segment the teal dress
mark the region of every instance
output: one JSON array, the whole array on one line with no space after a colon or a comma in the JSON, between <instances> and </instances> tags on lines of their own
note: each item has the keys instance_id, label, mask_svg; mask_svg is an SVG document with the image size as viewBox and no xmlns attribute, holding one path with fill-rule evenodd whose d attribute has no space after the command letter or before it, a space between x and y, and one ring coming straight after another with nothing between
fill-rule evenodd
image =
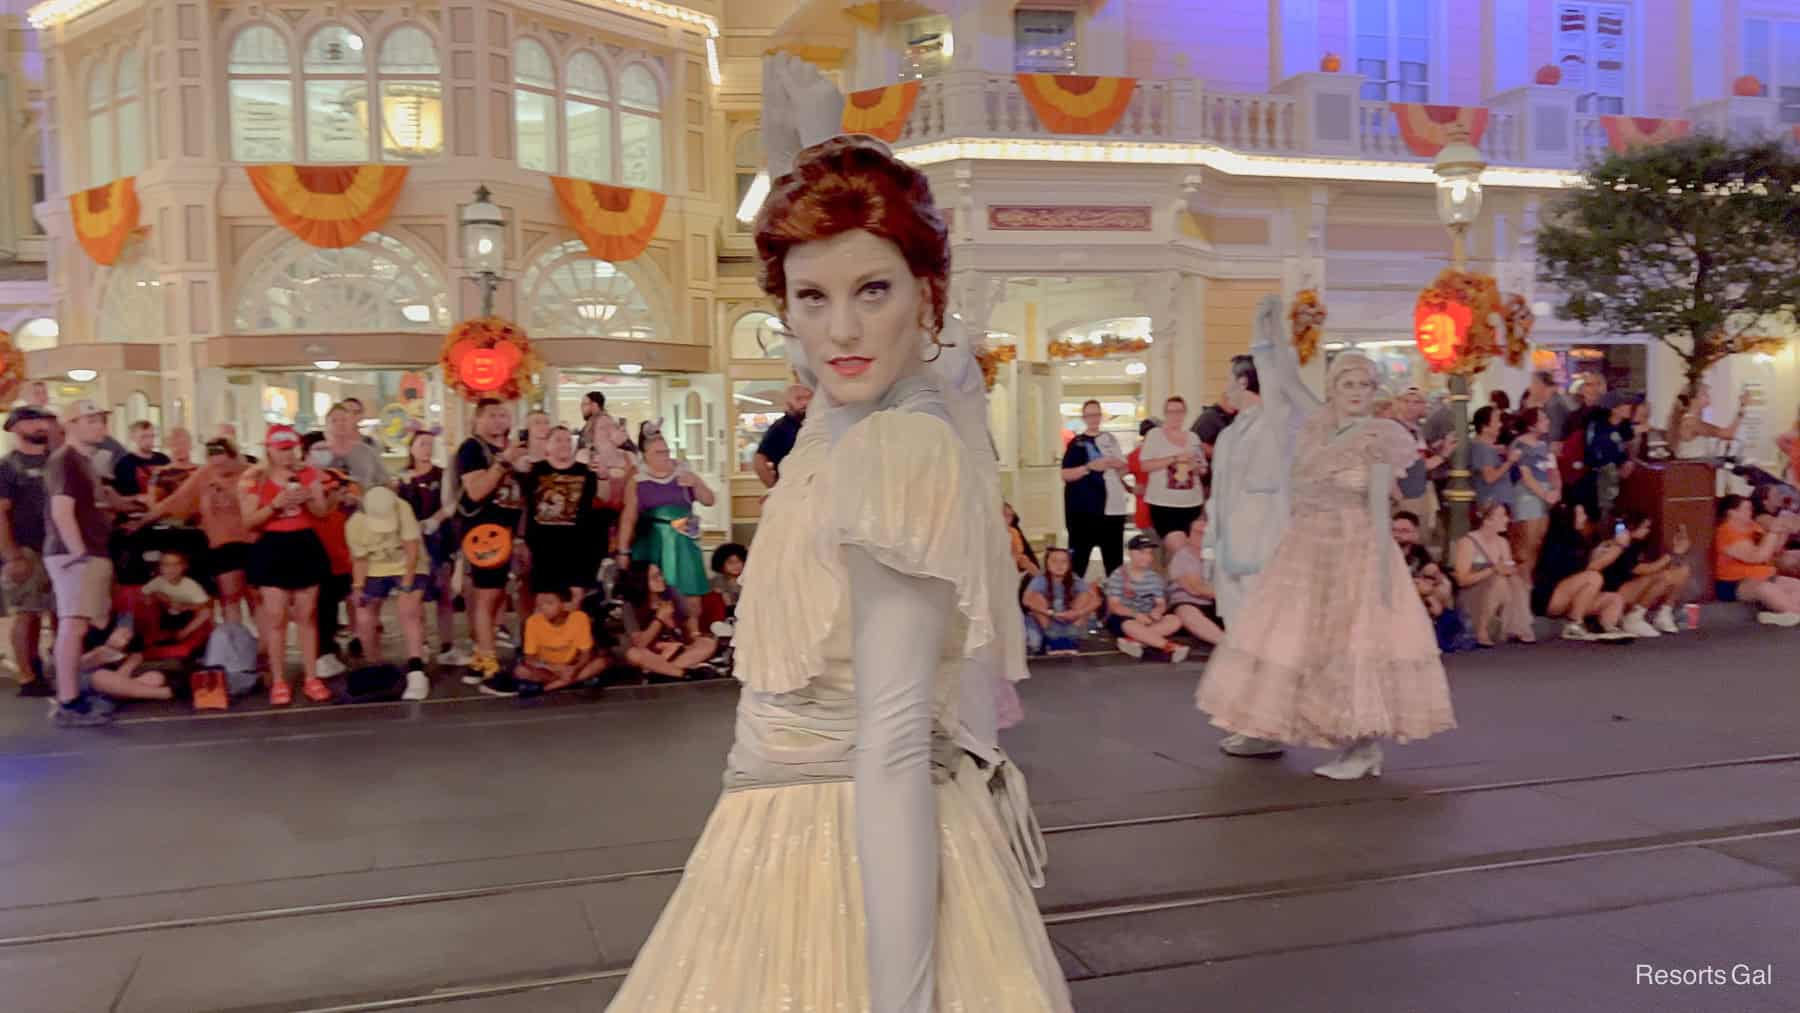
<instances>
[{"instance_id":1,"label":"teal dress","mask_svg":"<svg viewBox=\"0 0 1800 1013\"><path fill-rule=\"evenodd\" d=\"M631 550L631 559L652 562L659 566L668 585L682 594L697 598L709 592L709 581L704 557L697 541L675 526L688 521L693 509L693 493L675 480L677 472L664 479L658 479L640 466L637 475L638 520Z\"/></svg>"}]
</instances>

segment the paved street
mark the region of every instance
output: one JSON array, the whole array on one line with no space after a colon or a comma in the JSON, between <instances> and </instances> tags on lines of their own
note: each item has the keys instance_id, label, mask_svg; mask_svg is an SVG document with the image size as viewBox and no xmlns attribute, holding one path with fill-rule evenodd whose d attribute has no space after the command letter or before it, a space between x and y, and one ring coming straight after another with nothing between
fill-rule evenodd
<instances>
[{"instance_id":1,"label":"paved street","mask_svg":"<svg viewBox=\"0 0 1800 1013\"><path fill-rule=\"evenodd\" d=\"M1338 785L1308 774L1323 754L1303 751L1278 761L1228 760L1190 700L1199 667L1134 664L1113 655L1040 665L1022 693L1029 717L1005 743L1026 770L1052 853L1042 905L1081 1010L1114 1013L1205 1011L1595 1011L1745 1013L1800 1010L1800 632L1752 627L1737 612L1709 608L1703 632L1621 646L1554 644L1457 656L1450 665L1461 730L1392 751L1382 780ZM57 731L42 720L42 701L0 700L0 1005L9 1013L377 1010L429 1005L458 1012L600 1010L651 925L716 794L736 689L721 683L533 702L441 697L423 704L259 714L130 716L110 731ZM1723 985L1637 985L1639 967L1682 973L1719 968ZM1773 972L1773 984L1730 985L1732 967Z\"/></svg>"}]
</instances>

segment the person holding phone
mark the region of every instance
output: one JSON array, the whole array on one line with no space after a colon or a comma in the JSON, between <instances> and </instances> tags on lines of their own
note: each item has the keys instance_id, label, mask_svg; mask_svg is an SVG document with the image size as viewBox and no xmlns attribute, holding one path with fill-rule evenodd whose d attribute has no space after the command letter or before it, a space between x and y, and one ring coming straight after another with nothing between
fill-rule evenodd
<instances>
[{"instance_id":1,"label":"person holding phone","mask_svg":"<svg viewBox=\"0 0 1800 1013\"><path fill-rule=\"evenodd\" d=\"M1673 605L1685 587L1691 571L1680 559L1692 548L1685 526L1675 533L1669 554L1657 556L1650 542L1653 525L1643 514L1627 512L1615 521L1613 540L1620 548L1619 554L1602 569L1603 592L1619 594L1628 609L1621 623L1621 630L1635 637L1648 638L1680 632L1673 614Z\"/></svg>"},{"instance_id":2,"label":"person holding phone","mask_svg":"<svg viewBox=\"0 0 1800 1013\"><path fill-rule=\"evenodd\" d=\"M620 521L619 551L616 558L622 568L632 561L656 563L668 584L681 594L697 598L705 595L710 588L704 556L689 530L695 522L693 504L714 505L716 495L698 475L675 461L665 437L658 431L647 430L641 442L642 455L635 481L627 485L625 502Z\"/></svg>"}]
</instances>

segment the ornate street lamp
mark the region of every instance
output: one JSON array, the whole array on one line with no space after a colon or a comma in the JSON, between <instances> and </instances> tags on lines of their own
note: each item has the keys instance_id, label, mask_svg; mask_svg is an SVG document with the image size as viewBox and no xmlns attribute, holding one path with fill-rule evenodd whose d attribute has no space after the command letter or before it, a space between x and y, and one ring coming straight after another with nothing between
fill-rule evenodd
<instances>
[{"instance_id":1,"label":"ornate street lamp","mask_svg":"<svg viewBox=\"0 0 1800 1013\"><path fill-rule=\"evenodd\" d=\"M1469 143L1466 133L1458 131L1440 150L1435 160L1437 210L1440 221L1452 235L1452 268L1459 273L1466 269L1466 234L1479 215L1483 199L1481 177L1486 164L1479 150ZM1448 383L1456 443L1452 459L1448 490L1450 544L1468 532L1474 496L1469 468L1469 377L1460 370L1451 373Z\"/></svg>"},{"instance_id":2,"label":"ornate street lamp","mask_svg":"<svg viewBox=\"0 0 1800 1013\"><path fill-rule=\"evenodd\" d=\"M482 184L474 193L474 202L464 207L461 217L463 248L465 264L482 288L482 318L493 315L493 301L505 260L505 222L502 210L490 202L491 192Z\"/></svg>"}]
</instances>

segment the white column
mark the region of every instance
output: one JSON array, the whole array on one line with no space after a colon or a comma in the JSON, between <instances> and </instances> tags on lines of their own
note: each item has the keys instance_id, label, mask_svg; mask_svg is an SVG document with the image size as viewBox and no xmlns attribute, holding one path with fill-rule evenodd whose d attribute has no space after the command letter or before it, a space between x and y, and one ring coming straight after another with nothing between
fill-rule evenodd
<instances>
[{"instance_id":1,"label":"white column","mask_svg":"<svg viewBox=\"0 0 1800 1013\"><path fill-rule=\"evenodd\" d=\"M1173 395L1181 395L1192 405L1200 404L1204 394L1203 344L1198 280L1177 270L1169 269L1144 276L1139 283L1139 298L1151 320L1152 345L1147 360L1145 411L1151 416L1160 417L1164 400Z\"/></svg>"},{"instance_id":2,"label":"white column","mask_svg":"<svg viewBox=\"0 0 1800 1013\"><path fill-rule=\"evenodd\" d=\"M1270 50L1270 83L1282 81L1301 73L1318 70L1321 57L1318 23L1318 0L1272 0L1270 12L1271 41Z\"/></svg>"}]
</instances>

